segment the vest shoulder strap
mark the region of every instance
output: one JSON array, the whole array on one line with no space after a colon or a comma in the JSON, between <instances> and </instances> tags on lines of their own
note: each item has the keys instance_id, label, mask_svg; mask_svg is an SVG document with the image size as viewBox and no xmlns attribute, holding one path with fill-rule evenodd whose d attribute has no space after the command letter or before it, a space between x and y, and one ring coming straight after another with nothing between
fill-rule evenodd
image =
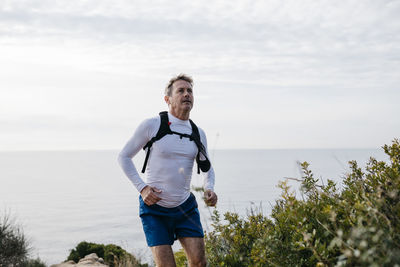
<instances>
[{"instance_id":1,"label":"vest shoulder strap","mask_svg":"<svg viewBox=\"0 0 400 267\"><path fill-rule=\"evenodd\" d=\"M150 140L149 140L143 148L145 151L147 148L144 164L142 168L142 173L144 173L147 165L148 159L150 154L150 150L154 142L158 141L166 135L168 134L172 134L172 132L169 126L168 112L167 111L163 111L159 113L160 119L160 126L156 135Z\"/></svg>"},{"instance_id":2,"label":"vest shoulder strap","mask_svg":"<svg viewBox=\"0 0 400 267\"><path fill-rule=\"evenodd\" d=\"M206 172L211 168L211 164L210 161L207 156L206 150L204 146L201 141L200 136L199 130L195 123L191 120L190 119L191 128L192 126L192 131L191 140L193 140L198 148L198 153L196 157L197 169L197 173L200 174L200 170L204 171L202 172ZM205 159L201 161L200 157L202 154Z\"/></svg>"},{"instance_id":3,"label":"vest shoulder strap","mask_svg":"<svg viewBox=\"0 0 400 267\"><path fill-rule=\"evenodd\" d=\"M164 137L165 135L170 134L172 133L170 128L169 123L168 113L167 111L163 111L159 113L160 119L160 126L158 131L152 142L153 144L156 140L157 141Z\"/></svg>"},{"instance_id":4,"label":"vest shoulder strap","mask_svg":"<svg viewBox=\"0 0 400 267\"><path fill-rule=\"evenodd\" d=\"M189 120L192 128L192 133L190 137L191 140L193 140L198 148L204 150L204 146L203 145L201 142L199 130L195 123L191 120Z\"/></svg>"}]
</instances>

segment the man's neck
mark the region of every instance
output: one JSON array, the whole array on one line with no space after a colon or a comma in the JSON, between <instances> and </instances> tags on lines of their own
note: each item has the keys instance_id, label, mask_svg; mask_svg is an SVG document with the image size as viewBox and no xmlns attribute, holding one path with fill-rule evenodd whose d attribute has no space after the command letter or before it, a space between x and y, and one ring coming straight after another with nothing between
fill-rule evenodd
<instances>
[{"instance_id":1,"label":"man's neck","mask_svg":"<svg viewBox=\"0 0 400 267\"><path fill-rule=\"evenodd\" d=\"M169 111L172 115L181 120L187 120L189 119L190 111L191 110L187 111L183 110L184 111L177 111L173 109L170 109Z\"/></svg>"}]
</instances>

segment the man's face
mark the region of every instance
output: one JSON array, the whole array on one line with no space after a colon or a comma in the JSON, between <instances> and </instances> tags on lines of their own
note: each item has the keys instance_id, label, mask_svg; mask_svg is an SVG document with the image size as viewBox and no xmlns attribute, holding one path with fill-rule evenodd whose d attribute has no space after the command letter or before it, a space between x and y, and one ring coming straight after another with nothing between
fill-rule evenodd
<instances>
[{"instance_id":1,"label":"man's face","mask_svg":"<svg viewBox=\"0 0 400 267\"><path fill-rule=\"evenodd\" d=\"M166 101L170 106L171 104L171 108L177 111L189 111L192 109L194 102L193 92L191 84L189 82L182 80L178 80L174 82L172 87L171 96L166 97Z\"/></svg>"}]
</instances>

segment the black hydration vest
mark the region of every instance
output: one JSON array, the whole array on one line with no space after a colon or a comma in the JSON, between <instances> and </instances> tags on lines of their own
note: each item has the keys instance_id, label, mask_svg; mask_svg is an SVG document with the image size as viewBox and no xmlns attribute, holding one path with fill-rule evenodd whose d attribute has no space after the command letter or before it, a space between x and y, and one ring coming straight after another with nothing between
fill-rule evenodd
<instances>
[{"instance_id":1,"label":"black hydration vest","mask_svg":"<svg viewBox=\"0 0 400 267\"><path fill-rule=\"evenodd\" d=\"M146 155L142 171L144 174L148 160L153 143L159 140L168 134L175 134L179 135L182 140L183 137L191 139L189 141L194 141L198 149L198 152L196 158L197 166L198 164L197 172L199 175L200 171L206 172L210 170L211 164L206 154L205 146L200 142L200 136L198 128L192 120L189 120L192 128L192 134L190 135L176 132L171 130L169 124L168 111L164 111L159 113L161 121L159 129L157 133L143 148L146 152ZM200 153L205 157L205 160L200 160Z\"/></svg>"}]
</instances>

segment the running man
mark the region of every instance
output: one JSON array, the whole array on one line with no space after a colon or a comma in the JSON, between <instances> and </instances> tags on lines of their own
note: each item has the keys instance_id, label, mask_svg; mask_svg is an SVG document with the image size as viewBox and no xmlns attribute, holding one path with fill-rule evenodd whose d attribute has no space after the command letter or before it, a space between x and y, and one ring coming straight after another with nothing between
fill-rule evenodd
<instances>
[{"instance_id":1,"label":"running man","mask_svg":"<svg viewBox=\"0 0 400 267\"><path fill-rule=\"evenodd\" d=\"M189 266L206 266L204 235L195 197L190 191L190 187L193 167L196 159L198 172L202 171L204 177L205 201L208 206L215 206L217 202L217 196L214 191L215 174L208 158L206 135L203 130L197 127L189 118L194 102L192 78L184 74L180 74L170 80L165 90L164 98L169 108L169 112L162 112L159 116L144 120L138 127L132 137L120 153L118 160L123 170L139 192L140 211L139 212L148 245L151 249L157 267L168 266L176 266L171 246L177 238L182 245L188 258ZM146 159L142 171L147 173L146 182L141 179L131 159L143 148L146 150Z\"/></svg>"}]
</instances>

